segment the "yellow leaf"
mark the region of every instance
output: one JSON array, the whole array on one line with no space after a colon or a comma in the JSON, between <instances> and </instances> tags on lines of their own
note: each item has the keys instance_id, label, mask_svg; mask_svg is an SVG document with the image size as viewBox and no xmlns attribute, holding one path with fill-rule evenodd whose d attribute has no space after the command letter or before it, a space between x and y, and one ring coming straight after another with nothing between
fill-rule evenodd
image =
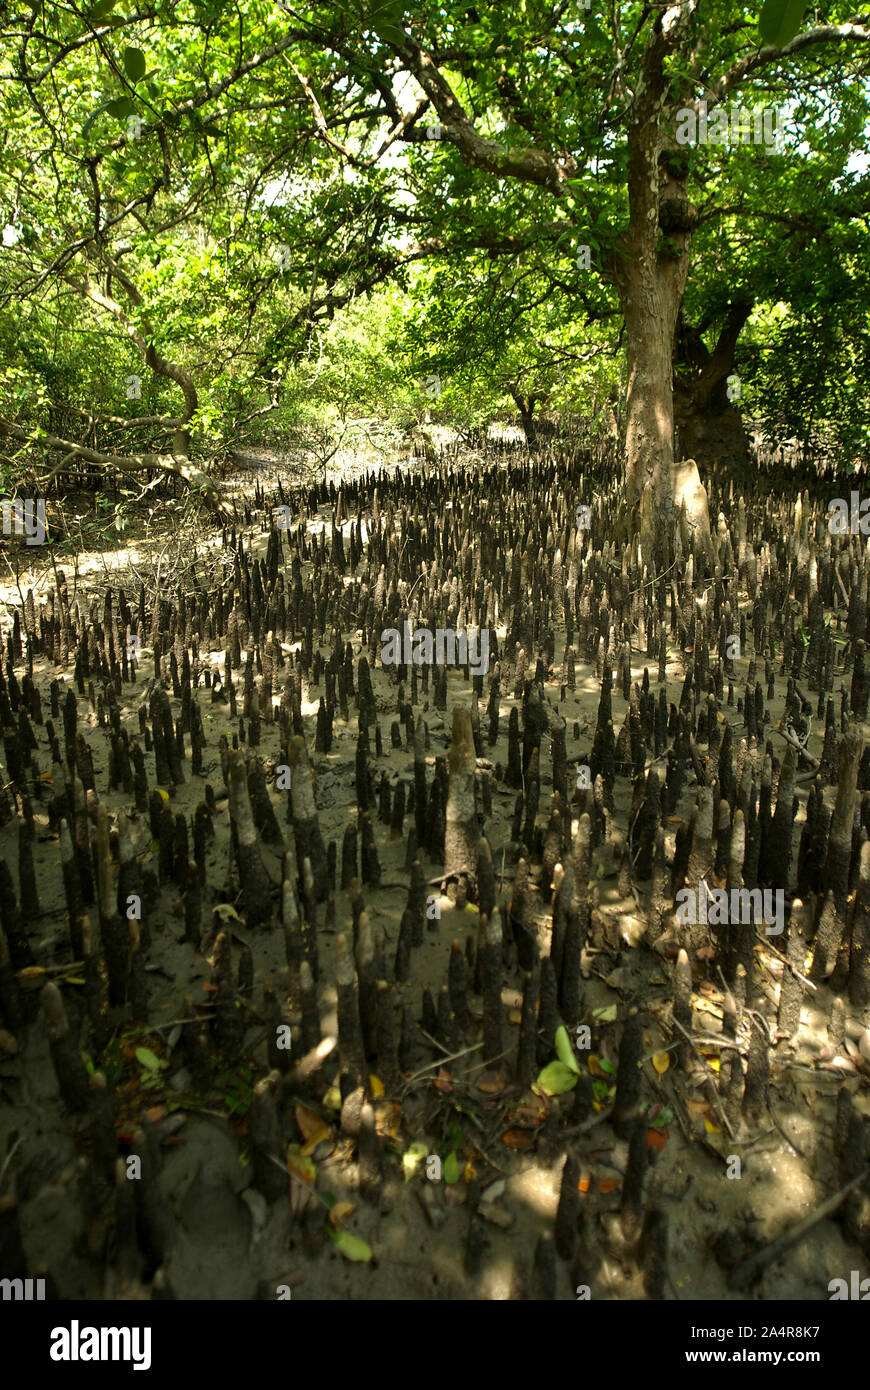
<instances>
[{"instance_id":1,"label":"yellow leaf","mask_svg":"<svg viewBox=\"0 0 870 1390\"><path fill-rule=\"evenodd\" d=\"M300 1151L304 1158L311 1154L324 1139L330 1138L330 1129L320 1116L300 1104L295 1107L296 1120L305 1141Z\"/></svg>"},{"instance_id":2,"label":"yellow leaf","mask_svg":"<svg viewBox=\"0 0 870 1390\"><path fill-rule=\"evenodd\" d=\"M467 1161L463 1174L463 1180L466 1184L474 1180L477 1175L477 1171L471 1162Z\"/></svg>"},{"instance_id":3,"label":"yellow leaf","mask_svg":"<svg viewBox=\"0 0 870 1390\"><path fill-rule=\"evenodd\" d=\"M290 1144L287 1150L287 1166L299 1179L308 1184L315 1184L317 1172L316 1167L311 1158L303 1155L299 1145Z\"/></svg>"},{"instance_id":4,"label":"yellow leaf","mask_svg":"<svg viewBox=\"0 0 870 1390\"><path fill-rule=\"evenodd\" d=\"M652 1060L653 1067L660 1077L668 1071L670 1063L670 1057L668 1052L660 1052L653 1055Z\"/></svg>"},{"instance_id":5,"label":"yellow leaf","mask_svg":"<svg viewBox=\"0 0 870 1390\"><path fill-rule=\"evenodd\" d=\"M157 788L158 793L160 796L164 804L168 804L170 799L169 795L167 791L161 788Z\"/></svg>"},{"instance_id":6,"label":"yellow leaf","mask_svg":"<svg viewBox=\"0 0 870 1390\"><path fill-rule=\"evenodd\" d=\"M346 1231L332 1231L332 1238L340 1251L347 1259L357 1262L369 1262L372 1258L372 1252L370 1247L359 1238Z\"/></svg>"},{"instance_id":7,"label":"yellow leaf","mask_svg":"<svg viewBox=\"0 0 870 1390\"><path fill-rule=\"evenodd\" d=\"M341 1097L339 1087L334 1085L324 1095L322 1103L325 1109L337 1112L341 1111Z\"/></svg>"},{"instance_id":8,"label":"yellow leaf","mask_svg":"<svg viewBox=\"0 0 870 1390\"><path fill-rule=\"evenodd\" d=\"M720 1127L713 1123L710 1119L705 1117L704 1120L704 1128L706 1133L721 1133Z\"/></svg>"},{"instance_id":9,"label":"yellow leaf","mask_svg":"<svg viewBox=\"0 0 870 1390\"><path fill-rule=\"evenodd\" d=\"M520 1024L522 1020L522 1014L520 1009L511 1009L508 1014L509 1021L514 1024Z\"/></svg>"},{"instance_id":10,"label":"yellow leaf","mask_svg":"<svg viewBox=\"0 0 870 1390\"><path fill-rule=\"evenodd\" d=\"M333 1226L337 1228L341 1227L348 1218L355 1211L355 1205L349 1202L340 1202L331 1208L329 1215L329 1219Z\"/></svg>"},{"instance_id":11,"label":"yellow leaf","mask_svg":"<svg viewBox=\"0 0 870 1390\"><path fill-rule=\"evenodd\" d=\"M401 1108L398 1103L384 1100L375 1109L375 1131L378 1136L384 1138L394 1138L398 1133L401 1123Z\"/></svg>"},{"instance_id":12,"label":"yellow leaf","mask_svg":"<svg viewBox=\"0 0 870 1390\"><path fill-rule=\"evenodd\" d=\"M369 1074L369 1086L371 1094L373 1098L379 1098L383 1097L385 1093L384 1086L380 1078L373 1074Z\"/></svg>"},{"instance_id":13,"label":"yellow leaf","mask_svg":"<svg viewBox=\"0 0 870 1390\"><path fill-rule=\"evenodd\" d=\"M404 1173L404 1180L406 1184L412 1178L415 1172L428 1155L429 1145L419 1140L413 1142L402 1157L402 1165Z\"/></svg>"}]
</instances>

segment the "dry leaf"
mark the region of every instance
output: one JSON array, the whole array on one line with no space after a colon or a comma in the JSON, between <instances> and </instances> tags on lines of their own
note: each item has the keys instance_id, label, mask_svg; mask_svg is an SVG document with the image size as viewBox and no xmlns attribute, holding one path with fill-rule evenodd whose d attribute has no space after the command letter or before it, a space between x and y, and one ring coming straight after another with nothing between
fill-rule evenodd
<instances>
[{"instance_id":1,"label":"dry leaf","mask_svg":"<svg viewBox=\"0 0 870 1390\"><path fill-rule=\"evenodd\" d=\"M382 1098L385 1094L384 1086L380 1078L373 1074L369 1074L369 1087L372 1098Z\"/></svg>"},{"instance_id":2,"label":"dry leaf","mask_svg":"<svg viewBox=\"0 0 870 1390\"><path fill-rule=\"evenodd\" d=\"M321 1117L301 1104L297 1104L295 1108L296 1120L304 1139L308 1142L317 1136L322 1138L329 1134L328 1128Z\"/></svg>"},{"instance_id":3,"label":"dry leaf","mask_svg":"<svg viewBox=\"0 0 870 1390\"><path fill-rule=\"evenodd\" d=\"M477 1089L485 1094L492 1095L497 1095L503 1092L507 1084L507 1080L503 1073L495 1070L489 1070L484 1072L477 1084Z\"/></svg>"},{"instance_id":4,"label":"dry leaf","mask_svg":"<svg viewBox=\"0 0 870 1390\"><path fill-rule=\"evenodd\" d=\"M708 1118L704 1118L704 1126L705 1132L709 1134L716 1133L721 1133L721 1128Z\"/></svg>"},{"instance_id":5,"label":"dry leaf","mask_svg":"<svg viewBox=\"0 0 870 1390\"><path fill-rule=\"evenodd\" d=\"M440 1092L447 1095L452 1093L453 1087L449 1072L440 1067L437 1078L433 1079L432 1085Z\"/></svg>"},{"instance_id":6,"label":"dry leaf","mask_svg":"<svg viewBox=\"0 0 870 1390\"><path fill-rule=\"evenodd\" d=\"M398 1102L390 1101L379 1101L375 1107L375 1133L382 1138L395 1138L400 1128L401 1122L401 1107Z\"/></svg>"},{"instance_id":7,"label":"dry leaf","mask_svg":"<svg viewBox=\"0 0 870 1390\"><path fill-rule=\"evenodd\" d=\"M598 1190L601 1195L606 1195L617 1189L620 1185L620 1178L612 1178L600 1179L598 1182Z\"/></svg>"},{"instance_id":8,"label":"dry leaf","mask_svg":"<svg viewBox=\"0 0 870 1390\"><path fill-rule=\"evenodd\" d=\"M338 1227L342 1226L349 1217L356 1209L354 1204L346 1201L336 1203L330 1210L329 1215L329 1219L333 1226Z\"/></svg>"},{"instance_id":9,"label":"dry leaf","mask_svg":"<svg viewBox=\"0 0 870 1390\"><path fill-rule=\"evenodd\" d=\"M523 1149L529 1146L534 1140L534 1135L528 1131L514 1129L506 1131L502 1138L502 1142L509 1147L516 1149Z\"/></svg>"},{"instance_id":10,"label":"dry leaf","mask_svg":"<svg viewBox=\"0 0 870 1390\"><path fill-rule=\"evenodd\" d=\"M670 1056L668 1052L660 1052L653 1055L651 1059L654 1068L659 1077L668 1071L670 1064Z\"/></svg>"},{"instance_id":11,"label":"dry leaf","mask_svg":"<svg viewBox=\"0 0 870 1390\"><path fill-rule=\"evenodd\" d=\"M648 1128L647 1133L647 1148L654 1148L660 1152L664 1149L668 1135L667 1129L660 1131L652 1128Z\"/></svg>"}]
</instances>

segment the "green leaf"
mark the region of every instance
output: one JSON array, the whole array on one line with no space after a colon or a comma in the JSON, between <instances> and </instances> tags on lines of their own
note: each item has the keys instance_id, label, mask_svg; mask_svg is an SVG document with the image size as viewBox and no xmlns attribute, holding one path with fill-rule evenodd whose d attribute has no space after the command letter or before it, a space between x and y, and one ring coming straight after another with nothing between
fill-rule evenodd
<instances>
[{"instance_id":1,"label":"green leaf","mask_svg":"<svg viewBox=\"0 0 870 1390\"><path fill-rule=\"evenodd\" d=\"M593 1080L593 1092L595 1099L602 1101L606 1101L609 1094L609 1088L606 1082L598 1080Z\"/></svg>"},{"instance_id":2,"label":"green leaf","mask_svg":"<svg viewBox=\"0 0 870 1390\"><path fill-rule=\"evenodd\" d=\"M616 1067L612 1061L604 1058L598 1058L598 1065L605 1074L611 1075L616 1073Z\"/></svg>"},{"instance_id":3,"label":"green leaf","mask_svg":"<svg viewBox=\"0 0 870 1390\"><path fill-rule=\"evenodd\" d=\"M540 1073L535 1084L548 1095L558 1095L568 1092L576 1086L578 1079L578 1074L570 1069L561 1061L555 1061L544 1068Z\"/></svg>"},{"instance_id":4,"label":"green leaf","mask_svg":"<svg viewBox=\"0 0 870 1390\"><path fill-rule=\"evenodd\" d=\"M86 139L93 125L100 115L108 111L112 101L106 101L87 117L82 128L82 138Z\"/></svg>"},{"instance_id":5,"label":"green leaf","mask_svg":"<svg viewBox=\"0 0 870 1390\"><path fill-rule=\"evenodd\" d=\"M128 78L134 84L140 81L145 75L147 65L145 55L140 49L128 46L124 50L122 56L123 65Z\"/></svg>"},{"instance_id":6,"label":"green leaf","mask_svg":"<svg viewBox=\"0 0 870 1390\"><path fill-rule=\"evenodd\" d=\"M375 27L375 32L380 39L386 43L399 47L404 44L406 37L404 31L393 25L381 23Z\"/></svg>"},{"instance_id":7,"label":"green leaf","mask_svg":"<svg viewBox=\"0 0 870 1390\"><path fill-rule=\"evenodd\" d=\"M650 1127L656 1129L664 1128L672 1122L674 1117L673 1113L669 1108L665 1107L659 1113L655 1120L650 1122Z\"/></svg>"},{"instance_id":8,"label":"green leaf","mask_svg":"<svg viewBox=\"0 0 870 1390\"><path fill-rule=\"evenodd\" d=\"M117 2L117 0L98 0L98 3L91 8L88 12L88 17L92 22L97 21L101 21L109 15Z\"/></svg>"},{"instance_id":9,"label":"green leaf","mask_svg":"<svg viewBox=\"0 0 870 1390\"><path fill-rule=\"evenodd\" d=\"M342 1254L349 1260L356 1262L369 1262L372 1258L372 1250L364 1241L348 1232L328 1227L331 1238Z\"/></svg>"},{"instance_id":10,"label":"green leaf","mask_svg":"<svg viewBox=\"0 0 870 1390\"><path fill-rule=\"evenodd\" d=\"M402 1164L405 1182L410 1181L416 1171L429 1154L429 1145L419 1140L412 1143L402 1157Z\"/></svg>"},{"instance_id":11,"label":"green leaf","mask_svg":"<svg viewBox=\"0 0 870 1390\"><path fill-rule=\"evenodd\" d=\"M444 1163L442 1172L444 1181L449 1184L457 1182L460 1175L458 1159L455 1152L451 1152L447 1157Z\"/></svg>"},{"instance_id":12,"label":"green leaf","mask_svg":"<svg viewBox=\"0 0 870 1390\"><path fill-rule=\"evenodd\" d=\"M134 1050L136 1058L144 1067L153 1072L157 1072L168 1065L147 1048L139 1047Z\"/></svg>"},{"instance_id":13,"label":"green leaf","mask_svg":"<svg viewBox=\"0 0 870 1390\"><path fill-rule=\"evenodd\" d=\"M579 1068L569 1036L564 1026L560 1026L555 1032L555 1046L557 1055L561 1062L572 1072L579 1075Z\"/></svg>"},{"instance_id":14,"label":"green leaf","mask_svg":"<svg viewBox=\"0 0 870 1390\"><path fill-rule=\"evenodd\" d=\"M809 0L765 0L759 19L759 28L762 36L767 43L780 47L787 45L799 32Z\"/></svg>"},{"instance_id":15,"label":"green leaf","mask_svg":"<svg viewBox=\"0 0 870 1390\"><path fill-rule=\"evenodd\" d=\"M615 1021L617 1014L617 1004L597 1008L592 1011L593 1018L603 1022Z\"/></svg>"},{"instance_id":16,"label":"green leaf","mask_svg":"<svg viewBox=\"0 0 870 1390\"><path fill-rule=\"evenodd\" d=\"M106 109L113 116L119 119L124 119L135 112L136 108L132 99L128 97L121 97L108 103Z\"/></svg>"}]
</instances>

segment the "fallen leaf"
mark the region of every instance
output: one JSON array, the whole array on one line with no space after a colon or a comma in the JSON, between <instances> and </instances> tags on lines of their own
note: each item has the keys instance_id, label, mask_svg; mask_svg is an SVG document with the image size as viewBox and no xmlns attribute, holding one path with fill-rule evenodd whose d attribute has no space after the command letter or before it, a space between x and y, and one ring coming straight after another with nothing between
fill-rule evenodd
<instances>
[{"instance_id":1,"label":"fallen leaf","mask_svg":"<svg viewBox=\"0 0 870 1390\"><path fill-rule=\"evenodd\" d=\"M405 1182L410 1181L414 1174L427 1157L429 1152L429 1146L422 1141L418 1140L412 1143L402 1157L402 1164Z\"/></svg>"},{"instance_id":2,"label":"fallen leaf","mask_svg":"<svg viewBox=\"0 0 870 1390\"><path fill-rule=\"evenodd\" d=\"M380 1078L373 1074L369 1074L369 1087L372 1098L382 1098L385 1094L384 1086Z\"/></svg>"},{"instance_id":3,"label":"fallen leaf","mask_svg":"<svg viewBox=\"0 0 870 1390\"><path fill-rule=\"evenodd\" d=\"M370 1247L359 1238L346 1231L328 1228L333 1241L343 1255L349 1260L356 1262L369 1262L372 1258L372 1252Z\"/></svg>"},{"instance_id":4,"label":"fallen leaf","mask_svg":"<svg viewBox=\"0 0 870 1390\"><path fill-rule=\"evenodd\" d=\"M316 1180L317 1171L313 1160L308 1156L303 1155L300 1146L295 1144L289 1144L287 1150L286 1160L288 1168L302 1181L312 1186Z\"/></svg>"},{"instance_id":5,"label":"fallen leaf","mask_svg":"<svg viewBox=\"0 0 870 1390\"><path fill-rule=\"evenodd\" d=\"M142 1047L137 1047L135 1050L135 1056L136 1060L150 1071L157 1072L168 1065L149 1049Z\"/></svg>"},{"instance_id":6,"label":"fallen leaf","mask_svg":"<svg viewBox=\"0 0 870 1390\"><path fill-rule=\"evenodd\" d=\"M506 1089L507 1081L503 1073L493 1070L484 1072L477 1084L477 1089L485 1094L492 1095L497 1095L502 1093Z\"/></svg>"},{"instance_id":7,"label":"fallen leaf","mask_svg":"<svg viewBox=\"0 0 870 1390\"><path fill-rule=\"evenodd\" d=\"M243 920L233 906L228 903L219 903L213 907L213 915L218 918L224 923L231 922L237 922L243 925Z\"/></svg>"},{"instance_id":8,"label":"fallen leaf","mask_svg":"<svg viewBox=\"0 0 870 1390\"><path fill-rule=\"evenodd\" d=\"M607 1178L598 1180L598 1190L601 1195L606 1195L617 1189L620 1185L620 1178Z\"/></svg>"},{"instance_id":9,"label":"fallen leaf","mask_svg":"<svg viewBox=\"0 0 870 1390\"><path fill-rule=\"evenodd\" d=\"M401 1107L398 1102L388 1101L380 1101L375 1108L375 1131L378 1136L388 1138L394 1138L398 1132L401 1124Z\"/></svg>"},{"instance_id":10,"label":"fallen leaf","mask_svg":"<svg viewBox=\"0 0 870 1390\"><path fill-rule=\"evenodd\" d=\"M692 1113L701 1116L707 1114L710 1108L709 1102L701 1100L691 1099L685 1102L687 1109Z\"/></svg>"},{"instance_id":11,"label":"fallen leaf","mask_svg":"<svg viewBox=\"0 0 870 1390\"><path fill-rule=\"evenodd\" d=\"M647 1145L648 1149L653 1148L660 1152L664 1149L669 1132L665 1129L661 1131L653 1128L648 1128L647 1133Z\"/></svg>"},{"instance_id":12,"label":"fallen leaf","mask_svg":"<svg viewBox=\"0 0 870 1390\"><path fill-rule=\"evenodd\" d=\"M348 1218L356 1209L354 1204L349 1202L337 1202L330 1210L328 1218L332 1225L337 1228L341 1227Z\"/></svg>"},{"instance_id":13,"label":"fallen leaf","mask_svg":"<svg viewBox=\"0 0 870 1390\"><path fill-rule=\"evenodd\" d=\"M528 1098L523 1100L516 1108L511 1117L514 1124L519 1127L533 1129L539 1127L550 1113L550 1102L545 1094L532 1093Z\"/></svg>"},{"instance_id":14,"label":"fallen leaf","mask_svg":"<svg viewBox=\"0 0 870 1390\"><path fill-rule=\"evenodd\" d=\"M44 979L46 972L44 968L39 966L32 966L23 968L17 972L16 977L19 983L23 986L32 988Z\"/></svg>"},{"instance_id":15,"label":"fallen leaf","mask_svg":"<svg viewBox=\"0 0 870 1390\"><path fill-rule=\"evenodd\" d=\"M460 1173L458 1159L455 1152L451 1152L447 1157L444 1163L442 1172L444 1183L453 1184L459 1180Z\"/></svg>"},{"instance_id":16,"label":"fallen leaf","mask_svg":"<svg viewBox=\"0 0 870 1390\"><path fill-rule=\"evenodd\" d=\"M587 1193L590 1187L590 1178L587 1174L586 1176L581 1176L578 1182L578 1189L580 1192Z\"/></svg>"},{"instance_id":17,"label":"fallen leaf","mask_svg":"<svg viewBox=\"0 0 870 1390\"><path fill-rule=\"evenodd\" d=\"M516 1149L523 1149L529 1146L534 1140L534 1135L528 1131L512 1129L507 1131L502 1137L502 1142L507 1146Z\"/></svg>"},{"instance_id":18,"label":"fallen leaf","mask_svg":"<svg viewBox=\"0 0 870 1390\"><path fill-rule=\"evenodd\" d=\"M550 1096L563 1094L571 1090L577 1085L579 1075L560 1061L554 1061L544 1068L540 1073L535 1084Z\"/></svg>"},{"instance_id":19,"label":"fallen leaf","mask_svg":"<svg viewBox=\"0 0 870 1390\"><path fill-rule=\"evenodd\" d=\"M520 1009L511 1009L508 1013L508 1018L511 1023L516 1024L520 1024L522 1021L522 1014Z\"/></svg>"},{"instance_id":20,"label":"fallen leaf","mask_svg":"<svg viewBox=\"0 0 870 1390\"><path fill-rule=\"evenodd\" d=\"M579 1077L579 1067L574 1049L564 1026L560 1026L556 1029L555 1038L555 1049L559 1061L573 1073Z\"/></svg>"},{"instance_id":21,"label":"fallen leaf","mask_svg":"<svg viewBox=\"0 0 870 1390\"><path fill-rule=\"evenodd\" d=\"M659 1076L665 1074L669 1068L670 1064L670 1056L668 1052L661 1052L653 1055L652 1059L652 1065Z\"/></svg>"},{"instance_id":22,"label":"fallen leaf","mask_svg":"<svg viewBox=\"0 0 870 1390\"><path fill-rule=\"evenodd\" d=\"M704 1126L705 1132L709 1134L716 1133L721 1133L721 1128L708 1118L704 1118Z\"/></svg>"},{"instance_id":23,"label":"fallen leaf","mask_svg":"<svg viewBox=\"0 0 870 1390\"><path fill-rule=\"evenodd\" d=\"M592 1010L592 1017L603 1022L615 1021L617 1016L617 1006L614 1002L614 1004Z\"/></svg>"},{"instance_id":24,"label":"fallen leaf","mask_svg":"<svg viewBox=\"0 0 870 1390\"><path fill-rule=\"evenodd\" d=\"M452 1094L453 1087L449 1072L442 1068L439 1070L437 1078L433 1079L432 1085L443 1094Z\"/></svg>"},{"instance_id":25,"label":"fallen leaf","mask_svg":"<svg viewBox=\"0 0 870 1390\"><path fill-rule=\"evenodd\" d=\"M298 1126L306 1142L310 1141L316 1138L318 1142L329 1134L328 1127L321 1117L301 1104L297 1104L295 1108L295 1114Z\"/></svg>"}]
</instances>

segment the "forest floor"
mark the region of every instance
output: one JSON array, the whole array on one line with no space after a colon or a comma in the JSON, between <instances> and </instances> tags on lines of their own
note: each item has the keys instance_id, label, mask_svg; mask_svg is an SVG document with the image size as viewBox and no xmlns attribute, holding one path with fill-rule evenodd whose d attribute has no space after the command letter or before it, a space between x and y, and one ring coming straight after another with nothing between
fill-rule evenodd
<instances>
[{"instance_id":1,"label":"forest floor","mask_svg":"<svg viewBox=\"0 0 870 1390\"><path fill-rule=\"evenodd\" d=\"M179 1225L165 1273L177 1298L250 1299L283 1283L297 1299L506 1299L522 1295L538 1236L553 1229L564 1157L551 1126L517 1120L518 1096L498 1091L473 1045L446 1061L437 1045L377 1108L378 1128L389 1148L380 1203L361 1201L352 1148L327 1105L302 1117L317 1193L293 1180L287 1202L271 1206L251 1187L244 1116L254 1083L268 1071L258 999L264 982L286 998L288 977L281 931L249 933L236 918L234 935L252 949L256 979L243 1055L220 1079L223 1096L207 1107L190 1095L188 1074L176 1051L183 998L208 1011L212 934L198 954L182 938L181 902L171 884L163 886L148 959L150 1022L138 1030L120 1024L106 1068L114 1069L117 1135L122 1151L144 1109L162 1141L161 1189ZM870 1114L867 1074L829 1041L830 993L823 984L805 1001L799 1034L772 1052L769 1115L753 1132L729 1137L710 1092L722 1027L722 983L714 971L694 982L695 1027L704 1040L687 1071L660 1062L672 1056L670 963L646 943L644 910L635 896L620 897L617 860L608 844L592 858L606 949L583 951L584 1009L596 1025L594 1055L578 1053L602 1087L596 1104L603 1116L576 1139L587 1193L601 1228L619 1208L628 1144L615 1138L606 1118L607 1077L616 1059L617 1013L642 1002L648 1022L643 1069L658 1201L670 1220L669 1295L673 1299L738 1299L713 1248L726 1231L744 1258L807 1215L839 1186L833 1132L838 1088L846 1078L860 1114ZM44 1031L32 1026L20 1047L5 1034L0 1059L0 1195L15 1185L28 1260L49 1268L62 1298L148 1297L147 1288L120 1288L109 1260L97 1276L103 1231L89 1225L75 1185L82 1134L63 1109ZM802 1300L825 1299L829 1280L862 1268L862 1255L828 1219L763 1274L751 1297ZM323 841L338 841L357 813L354 786L357 720L336 718L331 752L311 752L321 684L302 693ZM34 854L41 912L29 929L36 962L75 991L56 843L44 805L37 804ZM476 911L441 898L422 947L414 951L411 978L397 989L419 1015L421 990L440 991L453 941L476 935ZM371 922L384 931L387 961L392 961L407 890L406 845L375 824L382 885L363 891ZM560 1265L557 1298L576 1298L575 1283L586 1283L597 1300L644 1297L640 1274L593 1240L583 1272ZM558 675L545 685L546 698L566 720L569 767L588 754L601 691L594 669L580 662L576 688L561 699ZM80 598L101 598L107 581L136 591L136 575L156 570L144 536L131 535L117 555L81 555L77 566ZM206 745L203 774L174 788L171 809L192 819L206 783L222 789L218 738L235 732L223 705L203 704ZM385 753L370 758L377 776L413 783L413 748L388 746L397 697L391 673L377 666L371 672ZM371 1247L371 1260L352 1263L314 1229L297 1224L301 1205L324 1200L340 1212L340 1224ZM320 927L320 1012L325 1036L338 1031L332 950L335 932L351 930L348 895L337 892L335 928ZM206 869L213 895L237 904L227 801L219 799ZM428 727L427 767L450 746L450 709L472 694L460 671L450 670L446 711L435 710L424 693L418 707ZM493 781L492 816L485 825L496 869L513 876L510 841L515 792ZM80 699L79 725L92 751L99 795L111 818L129 807L129 796L107 790L106 741L93 709ZM421 1167L408 1182L400 1156L420 1140L426 1154L459 1154L460 1181L429 1183ZM466 1266L466 1176L483 1186L486 1242L475 1274ZM153 674L147 646L134 685L125 686L120 704L124 728L138 732L138 707ZM783 967L773 937L755 947L761 990L775 1001ZM518 701L503 689L498 744L485 750L484 766L506 765L508 716ZM516 1046L521 992L514 981L503 991L508 1047ZM32 672L47 710L50 681L72 682L72 673L37 659ZM262 724L258 757L270 769L280 760L277 724ZM686 668L683 653L668 653L667 702L678 702ZM630 785L618 779L614 825L623 838L629 834ZM689 815L696 790L691 784L666 836L666 858L672 860L677 823ZM0 850L17 876L16 828L0 827ZM19 590L7 581L0 589L4 640ZM275 893L281 890L281 857L267 845L262 856ZM45 567L18 580L38 597L55 576ZM151 844L147 817L131 817L138 851L146 858ZM549 934L551 913L535 891L535 922L542 945ZM767 706L771 737L782 712L782 679ZM162 1060L159 1077L134 1059L142 1044ZM619 729L628 706L614 683L613 723ZM551 765L541 757L542 808L552 789ZM332 507L323 506L309 528L330 531ZM725 1154L741 1159L740 1179L723 1177ZM257 521L250 527L255 553L265 553L266 537ZM648 657L632 651L632 679L640 683ZM217 542L201 537L199 550L222 564ZM736 658L734 688L742 688L749 659ZM806 786L794 826L795 853L804 821ZM726 711L738 743L744 722L733 708ZM818 723L807 749L820 756L823 726ZM208 655L213 670L223 669L224 651Z\"/></svg>"}]
</instances>

